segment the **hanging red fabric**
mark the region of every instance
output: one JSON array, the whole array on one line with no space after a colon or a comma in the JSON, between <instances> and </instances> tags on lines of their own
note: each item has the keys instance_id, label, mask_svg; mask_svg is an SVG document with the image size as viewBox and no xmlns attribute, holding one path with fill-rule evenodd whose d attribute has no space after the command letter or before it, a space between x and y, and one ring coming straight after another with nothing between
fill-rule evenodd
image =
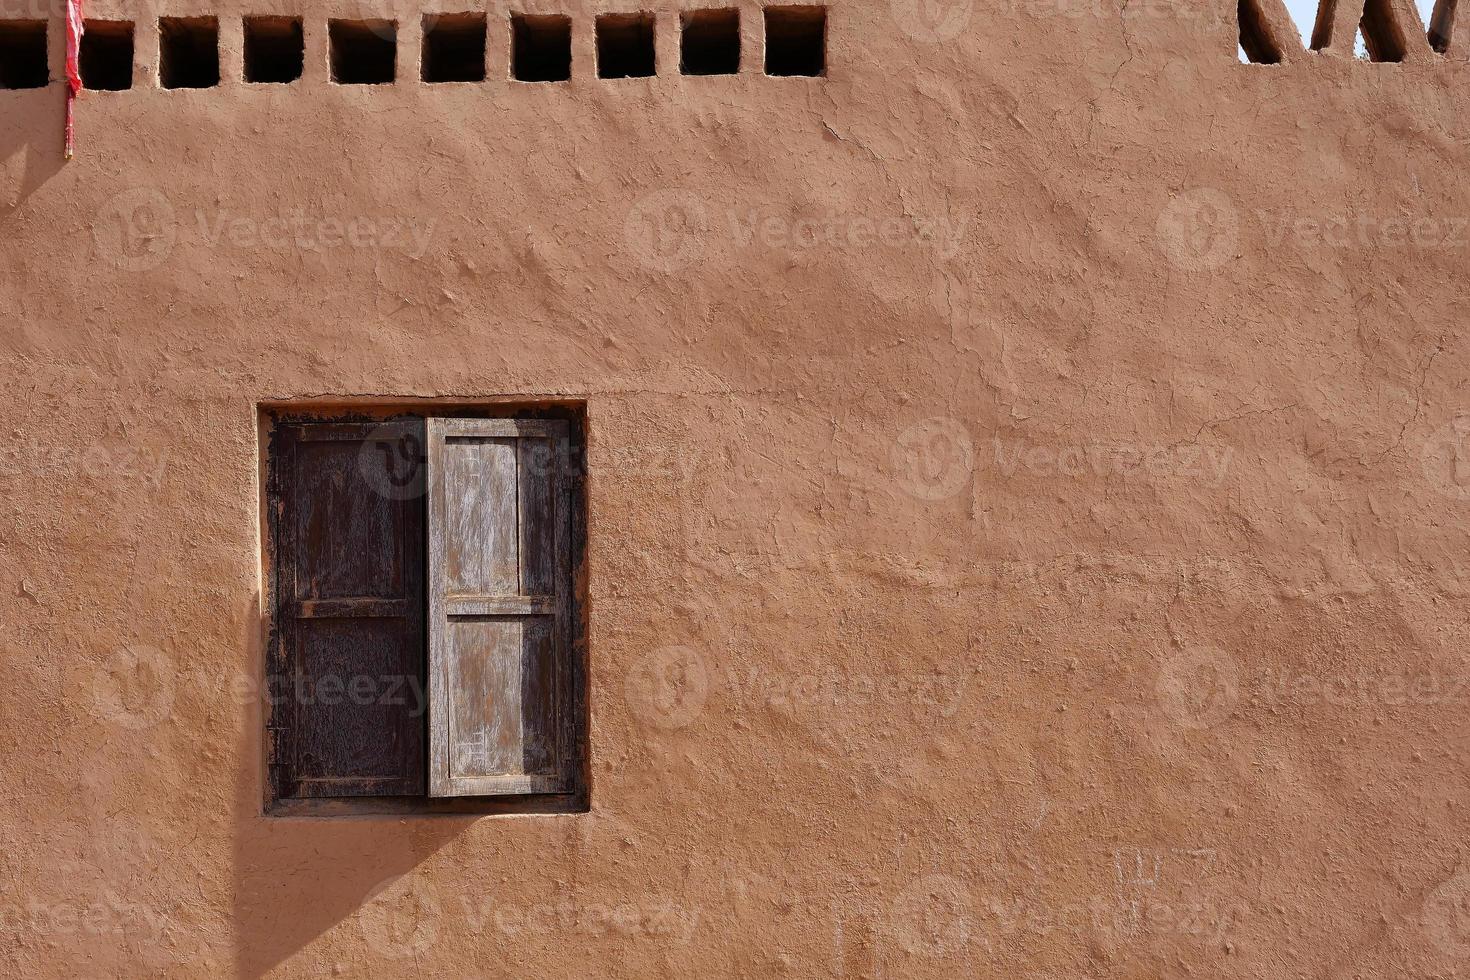
<instances>
[{"instance_id":1,"label":"hanging red fabric","mask_svg":"<svg viewBox=\"0 0 1470 980\"><path fill-rule=\"evenodd\" d=\"M74 103L82 88L82 83L79 70L79 48L84 29L82 13L82 0L66 0L66 32L67 40L66 63L67 86L66 94L65 133L65 160L72 159L74 151Z\"/></svg>"}]
</instances>

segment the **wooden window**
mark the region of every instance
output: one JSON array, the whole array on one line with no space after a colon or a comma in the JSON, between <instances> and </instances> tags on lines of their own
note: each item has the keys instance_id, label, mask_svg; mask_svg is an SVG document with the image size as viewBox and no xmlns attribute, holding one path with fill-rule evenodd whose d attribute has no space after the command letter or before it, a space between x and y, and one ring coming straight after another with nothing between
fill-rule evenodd
<instances>
[{"instance_id":1,"label":"wooden window","mask_svg":"<svg viewBox=\"0 0 1470 980\"><path fill-rule=\"evenodd\" d=\"M269 649L267 747L271 801L390 800L399 808L437 808L435 802L583 797L585 784L585 701L577 641L582 604L573 591L575 561L580 559L581 481L572 468L574 428L568 419L399 417L389 420L288 420L275 424L268 451L266 502L270 532L273 621Z\"/></svg>"}]
</instances>

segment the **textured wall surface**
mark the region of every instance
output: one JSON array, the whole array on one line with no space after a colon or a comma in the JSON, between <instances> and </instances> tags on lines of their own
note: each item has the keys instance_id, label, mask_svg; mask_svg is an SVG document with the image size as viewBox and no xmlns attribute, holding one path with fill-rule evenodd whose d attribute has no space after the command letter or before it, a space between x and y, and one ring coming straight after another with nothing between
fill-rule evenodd
<instances>
[{"instance_id":1,"label":"textured wall surface","mask_svg":"<svg viewBox=\"0 0 1470 980\"><path fill-rule=\"evenodd\" d=\"M832 7L827 78L761 76L759 8L745 4L745 71L723 79L677 75L677 7L659 0L659 77L605 82L592 71L592 15L631 6L527 7L574 15L574 78L561 86L506 82L505 9L491 8L490 82L436 87L417 82L418 8L361 0L306 10L307 77L281 89L240 82L240 13L297 12L284 1L137 7L95 0L88 14L139 19L136 87L81 100L76 160L61 162L62 87L0 93L0 381L4 387L0 767L0 955L9 976L748 976L1140 978L1455 977L1470 969L1467 608L1470 397L1462 322L1470 239L1465 46L1437 55L1418 39L1401 65L1305 54L1273 67L1237 64L1234 3L1151 0L842 0ZM585 398L589 423L592 811L582 815L311 820L262 818L259 678L262 646L257 404L268 399ZM400 19L398 84L333 87L323 66L327 15ZM158 89L156 14L218 14L225 82L212 90ZM60 77L60 20L52 19L52 76Z\"/></svg>"}]
</instances>

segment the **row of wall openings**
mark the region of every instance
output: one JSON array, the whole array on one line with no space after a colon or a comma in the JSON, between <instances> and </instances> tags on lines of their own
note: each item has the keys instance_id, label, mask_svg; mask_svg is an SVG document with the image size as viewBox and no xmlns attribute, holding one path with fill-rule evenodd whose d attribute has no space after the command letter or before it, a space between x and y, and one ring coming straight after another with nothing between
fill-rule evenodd
<instances>
[{"instance_id":1,"label":"row of wall openings","mask_svg":"<svg viewBox=\"0 0 1470 980\"><path fill-rule=\"evenodd\" d=\"M1409 51L1409 34L1401 20L1415 18L1397 12L1391 0L1365 0L1354 42L1354 54L1358 59L1384 63L1402 62ZM1294 36L1278 36L1292 31L1290 12L1281 7L1279 15L1286 21L1274 24L1266 15L1262 0L1237 0L1238 20L1238 60L1246 64L1281 64L1289 45L1294 48L1296 41ZM1417 6L1427 26L1426 38L1431 49L1443 55L1449 46L1458 0L1420 0ZM1336 14L1336 0L1321 0L1311 32L1301 38L1308 50L1319 51L1333 44L1334 19Z\"/></svg>"},{"instance_id":2,"label":"row of wall openings","mask_svg":"<svg viewBox=\"0 0 1470 980\"><path fill-rule=\"evenodd\" d=\"M488 20L484 13L424 15L420 78L428 83L485 81ZM327 28L331 79L338 84L390 84L397 78L397 21L329 19ZM822 76L826 69L826 7L816 6L772 6L763 8L766 74L774 76ZM208 88L220 84L218 19L212 17L167 17L159 19L160 86L171 89ZM512 14L510 20L510 77L524 82L559 82L571 78L572 18L560 15ZM244 81L251 83L290 83L301 78L306 57L302 18L285 16L248 16L243 19ZM719 75L739 73L741 63L741 11L735 7L682 12L680 19L680 74ZM600 14L595 20L597 76L609 79L656 76L656 18L651 12ZM134 24L126 21L87 20L79 54L83 87L94 90L125 90L133 86ZM48 84L46 21L0 21L0 89L42 88Z\"/></svg>"}]
</instances>

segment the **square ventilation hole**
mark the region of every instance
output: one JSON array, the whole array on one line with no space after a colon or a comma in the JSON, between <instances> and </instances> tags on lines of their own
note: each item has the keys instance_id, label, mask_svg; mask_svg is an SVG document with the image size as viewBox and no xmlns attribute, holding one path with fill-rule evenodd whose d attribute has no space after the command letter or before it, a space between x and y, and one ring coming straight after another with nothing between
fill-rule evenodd
<instances>
[{"instance_id":1,"label":"square ventilation hole","mask_svg":"<svg viewBox=\"0 0 1470 980\"><path fill-rule=\"evenodd\" d=\"M825 71L826 7L817 6L774 6L764 8L766 43L765 70L768 76L822 76Z\"/></svg>"},{"instance_id":2,"label":"square ventilation hole","mask_svg":"<svg viewBox=\"0 0 1470 980\"><path fill-rule=\"evenodd\" d=\"M46 21L30 21L10 20L0 22L0 89L29 89L45 87L49 81Z\"/></svg>"},{"instance_id":3,"label":"square ventilation hole","mask_svg":"<svg viewBox=\"0 0 1470 980\"><path fill-rule=\"evenodd\" d=\"M290 83L302 78L304 62L304 37L302 20L298 17L270 16L248 16L243 19L245 80L250 83Z\"/></svg>"},{"instance_id":4,"label":"square ventilation hole","mask_svg":"<svg viewBox=\"0 0 1470 980\"><path fill-rule=\"evenodd\" d=\"M530 82L554 82L569 80L571 73L571 19L565 16L512 14L512 69L515 80Z\"/></svg>"},{"instance_id":5,"label":"square ventilation hole","mask_svg":"<svg viewBox=\"0 0 1470 980\"><path fill-rule=\"evenodd\" d=\"M421 77L424 82L434 83L451 82L483 82L486 77L486 45L487 23L485 14L425 14L423 20L423 39L421 59Z\"/></svg>"},{"instance_id":6,"label":"square ventilation hole","mask_svg":"<svg viewBox=\"0 0 1470 980\"><path fill-rule=\"evenodd\" d=\"M598 76L602 78L629 78L650 77L655 75L655 19L652 13L641 12L630 14L604 14L596 17L596 41Z\"/></svg>"},{"instance_id":7,"label":"square ventilation hole","mask_svg":"<svg viewBox=\"0 0 1470 980\"><path fill-rule=\"evenodd\" d=\"M390 20L346 20L334 19L329 21L330 64L332 81L339 84L390 84L395 81L396 72L397 23Z\"/></svg>"},{"instance_id":8,"label":"square ventilation hole","mask_svg":"<svg viewBox=\"0 0 1470 980\"><path fill-rule=\"evenodd\" d=\"M95 91L120 91L132 88L134 52L134 23L125 21L84 20L84 32L79 45L79 68L84 88Z\"/></svg>"},{"instance_id":9,"label":"square ventilation hole","mask_svg":"<svg viewBox=\"0 0 1470 980\"><path fill-rule=\"evenodd\" d=\"M681 15L681 73L688 75L707 75L736 74L739 70L741 46L739 9L734 8L687 11Z\"/></svg>"},{"instance_id":10,"label":"square ventilation hole","mask_svg":"<svg viewBox=\"0 0 1470 980\"><path fill-rule=\"evenodd\" d=\"M159 18L160 51L160 84L168 89L213 87L219 84L218 23L214 17L193 18Z\"/></svg>"}]
</instances>

